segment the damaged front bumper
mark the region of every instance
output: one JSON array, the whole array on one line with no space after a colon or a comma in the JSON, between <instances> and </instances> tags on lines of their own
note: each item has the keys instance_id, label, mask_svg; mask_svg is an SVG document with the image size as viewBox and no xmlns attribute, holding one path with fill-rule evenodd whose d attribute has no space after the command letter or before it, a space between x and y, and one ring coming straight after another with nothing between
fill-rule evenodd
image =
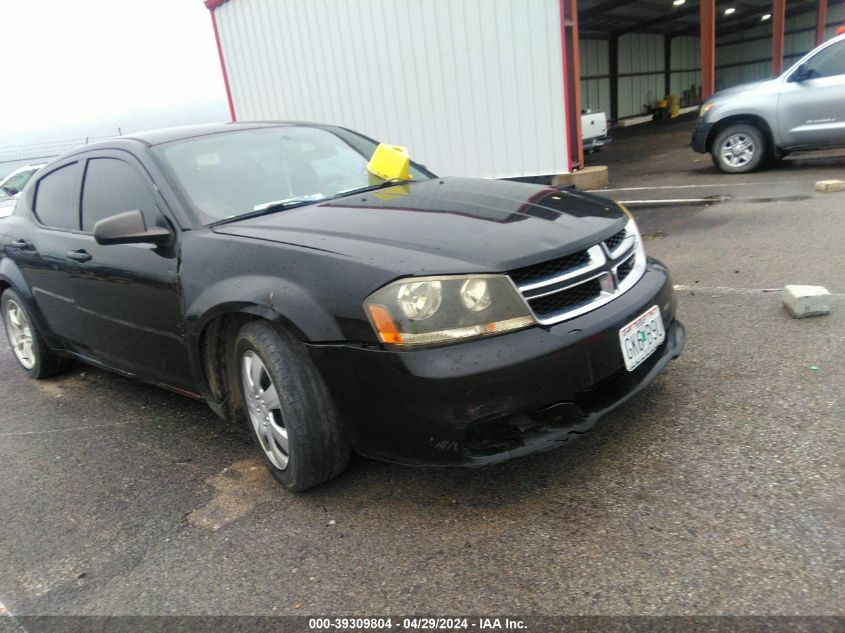
<instances>
[{"instance_id":1,"label":"damaged front bumper","mask_svg":"<svg viewBox=\"0 0 845 633\"><path fill-rule=\"evenodd\" d=\"M684 348L685 334L682 324L675 318L676 303L669 273L660 263L651 259L643 278L628 292L606 305L580 317L549 327L536 327L505 335L445 347L411 351L397 351L342 345L309 345L309 350L331 392L357 453L399 463L437 465L484 465L551 448L589 429L603 416L649 384ZM660 307L667 338L646 361L632 372L626 371L619 341L619 329L655 304Z\"/></svg>"}]
</instances>

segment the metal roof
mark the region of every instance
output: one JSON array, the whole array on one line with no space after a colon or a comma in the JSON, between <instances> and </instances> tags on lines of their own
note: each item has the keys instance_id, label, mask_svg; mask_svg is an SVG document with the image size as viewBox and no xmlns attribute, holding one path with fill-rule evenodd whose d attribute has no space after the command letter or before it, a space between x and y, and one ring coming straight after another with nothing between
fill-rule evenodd
<instances>
[{"instance_id":1,"label":"metal roof","mask_svg":"<svg viewBox=\"0 0 845 633\"><path fill-rule=\"evenodd\" d=\"M697 34L699 30L699 1L687 0L677 7L672 0L578 0L579 31L582 37L629 33L655 33L668 35ZM735 32L760 25L764 14L771 12L772 0L717 0L717 33ZM816 11L816 0L790 0L786 11L787 17ZM830 2L830 7L843 6L843 2ZM731 15L725 15L724 11L729 8L736 9Z\"/></svg>"}]
</instances>

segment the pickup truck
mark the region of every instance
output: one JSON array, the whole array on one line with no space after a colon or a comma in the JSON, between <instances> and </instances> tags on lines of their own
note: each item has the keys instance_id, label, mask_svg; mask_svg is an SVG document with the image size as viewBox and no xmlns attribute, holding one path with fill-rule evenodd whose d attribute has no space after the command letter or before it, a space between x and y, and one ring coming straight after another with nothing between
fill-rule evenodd
<instances>
[{"instance_id":1,"label":"pickup truck","mask_svg":"<svg viewBox=\"0 0 845 633\"><path fill-rule=\"evenodd\" d=\"M780 76L768 80L740 85L718 92L702 104L692 139L692 149L700 153L710 153L714 163L721 171L728 173L745 173L755 170L771 159L780 159L792 151L845 147L845 34L824 43L806 55Z\"/></svg>"}]
</instances>

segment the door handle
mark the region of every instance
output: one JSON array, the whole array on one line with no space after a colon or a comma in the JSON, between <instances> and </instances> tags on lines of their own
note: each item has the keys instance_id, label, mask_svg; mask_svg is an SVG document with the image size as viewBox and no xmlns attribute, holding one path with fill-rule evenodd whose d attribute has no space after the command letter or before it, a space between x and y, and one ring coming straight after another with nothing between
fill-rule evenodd
<instances>
[{"instance_id":1,"label":"door handle","mask_svg":"<svg viewBox=\"0 0 845 633\"><path fill-rule=\"evenodd\" d=\"M19 239L12 242L11 245L12 246L19 249L27 249L31 246L30 245L26 240L22 239Z\"/></svg>"},{"instance_id":2,"label":"door handle","mask_svg":"<svg viewBox=\"0 0 845 633\"><path fill-rule=\"evenodd\" d=\"M68 252L67 256L72 259L79 262L85 262L91 260L93 256L86 251L82 249L74 251Z\"/></svg>"}]
</instances>

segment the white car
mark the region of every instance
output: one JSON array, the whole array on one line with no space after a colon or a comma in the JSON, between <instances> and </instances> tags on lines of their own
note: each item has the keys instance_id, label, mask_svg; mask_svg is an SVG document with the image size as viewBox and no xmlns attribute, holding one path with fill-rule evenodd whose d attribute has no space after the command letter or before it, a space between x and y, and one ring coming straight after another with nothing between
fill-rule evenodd
<instances>
[{"instance_id":1,"label":"white car","mask_svg":"<svg viewBox=\"0 0 845 633\"><path fill-rule=\"evenodd\" d=\"M15 196L22 190L31 177L48 163L40 163L38 164L26 165L12 172L0 181L0 194L7 196Z\"/></svg>"},{"instance_id":2,"label":"white car","mask_svg":"<svg viewBox=\"0 0 845 633\"><path fill-rule=\"evenodd\" d=\"M12 172L0 181L0 219L7 217L13 213L17 197L32 176L45 166L48 163L40 163L38 164L26 165Z\"/></svg>"}]
</instances>

